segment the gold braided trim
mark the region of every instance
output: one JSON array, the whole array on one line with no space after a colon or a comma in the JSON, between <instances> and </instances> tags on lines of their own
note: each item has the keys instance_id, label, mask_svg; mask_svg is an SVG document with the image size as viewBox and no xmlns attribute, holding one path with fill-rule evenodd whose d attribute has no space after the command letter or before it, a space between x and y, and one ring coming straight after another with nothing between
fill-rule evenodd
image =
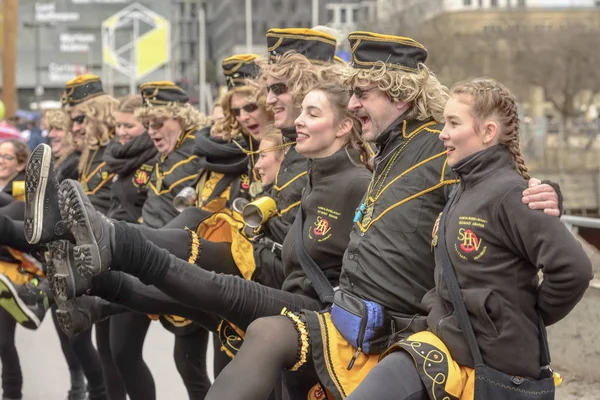
<instances>
[{"instance_id":1,"label":"gold braided trim","mask_svg":"<svg viewBox=\"0 0 600 400\"><path fill-rule=\"evenodd\" d=\"M190 247L190 255L188 261L188 262L195 265L199 255L200 245L199 238L196 232L191 230L187 227L185 227L185 231L189 232L191 242Z\"/></svg>"},{"instance_id":2,"label":"gold braided trim","mask_svg":"<svg viewBox=\"0 0 600 400\"><path fill-rule=\"evenodd\" d=\"M299 340L300 348L298 352L297 362L288 370L294 372L298 371L301 367L305 365L307 361L307 356L309 349L309 337L307 329L305 323L295 314L286 310L288 309L284 307L280 315L285 316L291 320L295 327L297 331L299 336Z\"/></svg>"}]
</instances>

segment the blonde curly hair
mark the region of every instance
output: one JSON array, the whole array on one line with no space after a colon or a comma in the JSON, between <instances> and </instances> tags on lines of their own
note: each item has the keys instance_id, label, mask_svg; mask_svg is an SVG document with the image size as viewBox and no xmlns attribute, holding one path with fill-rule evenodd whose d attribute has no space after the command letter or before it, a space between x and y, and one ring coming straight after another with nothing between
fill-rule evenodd
<instances>
[{"instance_id":1,"label":"blonde curly hair","mask_svg":"<svg viewBox=\"0 0 600 400\"><path fill-rule=\"evenodd\" d=\"M526 166L521 152L519 143L520 139L520 122L516 98L504 85L492 79L486 78L478 78L456 83L452 88L450 94L453 96L466 96L470 98L466 99L471 104L471 113L477 122L481 122L485 119L493 117L498 120L500 127L500 133L498 137L498 142L507 148L514 161L517 172L526 180L530 179L530 175Z\"/></svg>"},{"instance_id":2,"label":"blonde curly hair","mask_svg":"<svg viewBox=\"0 0 600 400\"><path fill-rule=\"evenodd\" d=\"M192 130L199 130L210 124L209 118L189 104L183 104L172 102L162 106L144 106L136 109L134 114L136 119L143 121L150 119L175 119L180 123L184 132L188 132Z\"/></svg>"},{"instance_id":3,"label":"blonde curly hair","mask_svg":"<svg viewBox=\"0 0 600 400\"><path fill-rule=\"evenodd\" d=\"M263 73L259 79L261 86L261 93L267 94L267 78L269 77L275 80L285 82L296 106L300 107L302 101L306 95L314 86L328 82L336 83L340 82L340 74L341 68L337 65L317 65L313 64L304 56L294 51L290 51L278 56L275 63L266 65L263 69Z\"/></svg>"},{"instance_id":4,"label":"blonde curly hair","mask_svg":"<svg viewBox=\"0 0 600 400\"><path fill-rule=\"evenodd\" d=\"M65 153L60 155L54 162L55 168L58 168L74 150L73 145L73 139L72 135L69 131L70 123L70 119L68 114L62 109L55 109L51 110L44 111L44 117L47 121L48 131L55 129L61 130L65 132L65 139L70 146L68 151Z\"/></svg>"},{"instance_id":5,"label":"blonde curly hair","mask_svg":"<svg viewBox=\"0 0 600 400\"><path fill-rule=\"evenodd\" d=\"M84 124L85 129L86 141L91 150L95 150L102 146L106 146L113 137L115 128L115 122L114 113L117 109L119 104L118 100L107 94L105 94L92 98L75 106L68 107L67 111L69 114L75 111L85 115Z\"/></svg>"},{"instance_id":6,"label":"blonde curly hair","mask_svg":"<svg viewBox=\"0 0 600 400\"><path fill-rule=\"evenodd\" d=\"M263 93L258 87L251 84L243 86L235 87L223 95L220 103L223 110L223 119L216 121L213 128L216 134L217 134L227 141L238 138L243 132L243 128L236 118L231 106L232 97L236 94L241 94L246 96L246 99L249 103L254 102L258 104L260 108L269 114L269 120L273 119L272 111L267 108L266 103L266 93Z\"/></svg>"},{"instance_id":7,"label":"blonde curly hair","mask_svg":"<svg viewBox=\"0 0 600 400\"><path fill-rule=\"evenodd\" d=\"M53 110L48 110L44 112L44 116L47 122L48 130L55 129L64 130L62 131L68 132L70 125L70 120L68 114L62 109L51 109Z\"/></svg>"},{"instance_id":8,"label":"blonde curly hair","mask_svg":"<svg viewBox=\"0 0 600 400\"><path fill-rule=\"evenodd\" d=\"M102 94L85 101L78 105L66 107L66 111L70 114L74 111L86 115L83 123L85 131L85 137L86 145L82 152L79 163L79 171L83 171L88 161L90 152L96 150L108 144L114 135L115 127L115 122L114 113L118 109L119 101L111 96L106 94ZM72 122L70 122L69 131L71 135Z\"/></svg>"},{"instance_id":9,"label":"blonde curly hair","mask_svg":"<svg viewBox=\"0 0 600 400\"><path fill-rule=\"evenodd\" d=\"M384 62L380 62L381 66L370 69L359 69L350 67L344 68L344 82L350 86L358 85L365 86L371 83L376 83L378 88L387 94L391 101L396 102L400 101L412 104L406 114L406 119L419 120L424 120L431 118L439 122L444 122L443 111L448 98L448 90L437 78L434 73L430 71L428 67L422 63L418 65L417 72L407 72L389 68Z\"/></svg>"}]
</instances>

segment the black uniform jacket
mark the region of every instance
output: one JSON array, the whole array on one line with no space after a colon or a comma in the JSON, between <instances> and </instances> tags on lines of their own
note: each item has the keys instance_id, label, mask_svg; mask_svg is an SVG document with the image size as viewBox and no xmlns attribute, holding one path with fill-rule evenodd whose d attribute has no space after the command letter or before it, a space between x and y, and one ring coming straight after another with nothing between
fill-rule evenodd
<instances>
[{"instance_id":1,"label":"black uniform jacket","mask_svg":"<svg viewBox=\"0 0 600 400\"><path fill-rule=\"evenodd\" d=\"M420 121L405 121L400 116L382 135L378 144L379 150L374 161L375 171L373 179L363 203L367 205L362 217L354 226L350 235L350 242L344 256L342 273L340 279L340 289L383 305L389 313L402 316L427 315L421 301L423 297L434 285L434 260L431 244L431 233L436 219L447 201L446 187L456 182L454 173L446 165L446 152L438 136L443 126L432 120Z\"/></svg>"},{"instance_id":2,"label":"black uniform jacket","mask_svg":"<svg viewBox=\"0 0 600 400\"><path fill-rule=\"evenodd\" d=\"M161 228L179 214L173 205L173 198L184 188L189 186L196 187L201 171L198 156L193 154L195 142L195 131L188 131L181 136L174 150L167 155L161 155L155 163L144 168L151 168L152 173L148 185L148 197L142 209L143 223L154 228Z\"/></svg>"},{"instance_id":3,"label":"black uniform jacket","mask_svg":"<svg viewBox=\"0 0 600 400\"><path fill-rule=\"evenodd\" d=\"M194 152L199 158L199 165L207 175L203 188L197 188L199 207L207 206L212 200L222 197L227 199L226 206L231 206L232 201L239 197L249 198L250 180L248 173L248 157L244 151L249 148L244 137L237 140L238 145L232 142L225 142L218 138L210 137L210 127L206 127L196 134L196 141Z\"/></svg>"},{"instance_id":4,"label":"black uniform jacket","mask_svg":"<svg viewBox=\"0 0 600 400\"><path fill-rule=\"evenodd\" d=\"M342 257L347 246L355 212L368 186L371 174L360 162L358 153L343 148L330 157L308 160L308 182L301 199L305 218L303 222L303 243L309 255L321 268L333 286L337 286L342 266ZM296 228L294 224L286 237L283 246L283 261L286 278L282 286L282 290L318 298L317 294L298 261L296 249Z\"/></svg>"},{"instance_id":5,"label":"black uniform jacket","mask_svg":"<svg viewBox=\"0 0 600 400\"><path fill-rule=\"evenodd\" d=\"M307 159L295 151L295 147L291 147L285 155L273 185L262 194L274 199L277 205L278 214L269 219L265 225L264 233L267 238L281 246L295 219L303 190L307 183ZM254 257L256 265L256 271L253 279L264 285L276 288L280 288L286 278L282 264L281 251L273 252L272 245L266 245L257 241L254 245Z\"/></svg>"},{"instance_id":6,"label":"black uniform jacket","mask_svg":"<svg viewBox=\"0 0 600 400\"><path fill-rule=\"evenodd\" d=\"M522 203L522 193L527 187L527 182L517 173L513 160L505 146L497 145L464 159L455 169L461 180L445 216L445 238L438 238L445 241L462 293L484 361L487 365L511 375L539 378L540 369L540 348L538 318L535 307L539 307L544 322L547 326L563 318L582 297L592 277L591 263L581 245L558 218L549 216L540 211L532 210ZM473 367L473 361L453 309L442 271L439 246L436 250L435 288L422 300L429 310L428 323L430 328L446 345L457 363ZM539 269L543 270L544 278L539 288L537 277Z\"/></svg>"},{"instance_id":7,"label":"black uniform jacket","mask_svg":"<svg viewBox=\"0 0 600 400\"><path fill-rule=\"evenodd\" d=\"M59 183L66 179L78 180L79 176L78 167L81 153L77 151L71 152L57 168L57 179Z\"/></svg>"},{"instance_id":8,"label":"black uniform jacket","mask_svg":"<svg viewBox=\"0 0 600 400\"><path fill-rule=\"evenodd\" d=\"M89 150L88 160L79 175L79 180L86 194L98 212L105 214L110 206L110 188L115 174L108 166L104 160L104 155L107 146L102 146L95 150Z\"/></svg>"},{"instance_id":9,"label":"black uniform jacket","mask_svg":"<svg viewBox=\"0 0 600 400\"><path fill-rule=\"evenodd\" d=\"M158 154L152 140L146 132L124 145L118 142L116 138L109 144L104 157L111 170L116 173L111 188L111 205L107 213L109 218L133 223L137 223L142 215L142 208L147 198L147 187L152 171L148 167Z\"/></svg>"},{"instance_id":10,"label":"black uniform jacket","mask_svg":"<svg viewBox=\"0 0 600 400\"><path fill-rule=\"evenodd\" d=\"M303 156L296 152L295 146L292 146L284 157L274 183L268 195L273 198L277 204L278 214L267 221L265 228L265 234L278 243L282 243L288 232L295 218L303 189L306 185L307 181L307 159Z\"/></svg>"}]
</instances>

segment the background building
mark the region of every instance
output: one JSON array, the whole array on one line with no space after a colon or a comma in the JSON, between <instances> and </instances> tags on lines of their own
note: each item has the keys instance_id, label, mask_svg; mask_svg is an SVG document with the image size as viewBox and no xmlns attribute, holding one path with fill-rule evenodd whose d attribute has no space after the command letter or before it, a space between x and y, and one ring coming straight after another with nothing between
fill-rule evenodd
<instances>
[{"instance_id":1,"label":"background building","mask_svg":"<svg viewBox=\"0 0 600 400\"><path fill-rule=\"evenodd\" d=\"M54 100L58 99L66 81L86 72L102 75L107 72L102 68L102 45L101 26L103 21L131 4L131 0L59 0L51 1L19 0L17 50L17 70L16 83L19 93L19 107L26 109L37 100ZM170 3L162 0L146 0L139 3L147 7L165 18L170 19L171 7ZM117 71L112 74L116 95L122 95L129 92L129 79ZM148 80L163 80L170 75L169 68L161 68L143 79ZM131 38L133 27L120 29L115 39L119 43L124 43ZM140 25L140 34L145 32L150 28ZM38 90L36 97L36 85Z\"/></svg>"}]
</instances>

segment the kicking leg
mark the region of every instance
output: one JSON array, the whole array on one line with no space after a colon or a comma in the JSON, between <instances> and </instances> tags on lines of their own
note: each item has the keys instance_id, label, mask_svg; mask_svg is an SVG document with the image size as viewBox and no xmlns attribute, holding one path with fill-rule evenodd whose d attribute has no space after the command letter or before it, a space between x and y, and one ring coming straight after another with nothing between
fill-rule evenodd
<instances>
[{"instance_id":1,"label":"kicking leg","mask_svg":"<svg viewBox=\"0 0 600 400\"><path fill-rule=\"evenodd\" d=\"M206 399L224 399L237 400L266 399L279 381L281 369L292 367L298 358L299 350L299 336L292 322L287 317L277 316L278 317L262 318L255 321L248 327L244 343L236 356L219 375L214 382L208 394Z\"/></svg>"}]
</instances>

